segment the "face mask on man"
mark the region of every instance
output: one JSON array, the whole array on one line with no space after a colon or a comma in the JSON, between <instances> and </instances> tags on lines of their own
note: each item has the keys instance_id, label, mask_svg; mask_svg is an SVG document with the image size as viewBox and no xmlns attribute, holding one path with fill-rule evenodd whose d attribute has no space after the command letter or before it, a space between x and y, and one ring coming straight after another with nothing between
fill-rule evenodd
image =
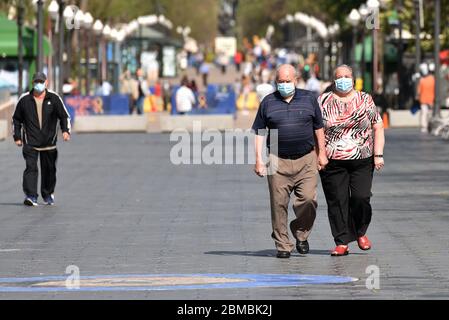
<instances>
[{"instance_id":1,"label":"face mask on man","mask_svg":"<svg viewBox=\"0 0 449 320\"><path fill-rule=\"evenodd\" d=\"M277 85L277 89L281 95L283 98L291 96L294 92L295 90L295 86L294 83L290 82L286 83L278 83Z\"/></svg>"},{"instance_id":2,"label":"face mask on man","mask_svg":"<svg viewBox=\"0 0 449 320\"><path fill-rule=\"evenodd\" d=\"M353 79L351 78L340 78L335 80L335 86L338 91L344 93L346 93L352 90L353 86Z\"/></svg>"},{"instance_id":3,"label":"face mask on man","mask_svg":"<svg viewBox=\"0 0 449 320\"><path fill-rule=\"evenodd\" d=\"M34 82L34 87L33 87L36 92L38 93L42 93L45 89L45 83L37 82L35 84Z\"/></svg>"}]
</instances>

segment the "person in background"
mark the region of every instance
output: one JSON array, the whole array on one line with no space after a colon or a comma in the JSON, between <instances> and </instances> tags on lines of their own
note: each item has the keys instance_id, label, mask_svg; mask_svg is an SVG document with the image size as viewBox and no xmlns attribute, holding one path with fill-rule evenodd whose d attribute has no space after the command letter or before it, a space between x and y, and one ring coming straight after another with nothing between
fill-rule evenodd
<instances>
[{"instance_id":1,"label":"person in background","mask_svg":"<svg viewBox=\"0 0 449 320\"><path fill-rule=\"evenodd\" d=\"M424 133L428 132L430 112L433 108L435 100L435 78L433 74L429 72L428 64L421 64L420 69L422 76L419 81L417 88L417 100L419 101L421 109L420 116L420 120L421 132Z\"/></svg>"},{"instance_id":2,"label":"person in background","mask_svg":"<svg viewBox=\"0 0 449 320\"><path fill-rule=\"evenodd\" d=\"M79 84L76 80L72 79L71 82L72 89L71 91L71 95L74 96L79 96L81 94L79 86Z\"/></svg>"},{"instance_id":3,"label":"person in background","mask_svg":"<svg viewBox=\"0 0 449 320\"><path fill-rule=\"evenodd\" d=\"M248 115L249 113L248 108L248 104L250 95L254 88L250 76L244 75L242 75L242 86L241 91L242 89L243 103L242 114L244 115Z\"/></svg>"},{"instance_id":4,"label":"person in background","mask_svg":"<svg viewBox=\"0 0 449 320\"><path fill-rule=\"evenodd\" d=\"M208 83L208 77L210 69L209 65L207 61L203 61L200 67L200 70L199 70L202 77L202 82L204 89L207 89Z\"/></svg>"},{"instance_id":5,"label":"person in background","mask_svg":"<svg viewBox=\"0 0 449 320\"><path fill-rule=\"evenodd\" d=\"M183 77L181 81L181 87L177 90L176 95L176 106L178 114L179 114L183 115L192 110L192 108L196 101L194 94L190 88L188 87L189 85L189 81L187 77Z\"/></svg>"},{"instance_id":6,"label":"person in background","mask_svg":"<svg viewBox=\"0 0 449 320\"><path fill-rule=\"evenodd\" d=\"M305 89L310 91L314 93L316 96L317 97L320 95L321 91L321 84L319 80L317 78L314 72L312 72L311 71L310 76L306 83L305 88Z\"/></svg>"},{"instance_id":7,"label":"person in background","mask_svg":"<svg viewBox=\"0 0 449 320\"><path fill-rule=\"evenodd\" d=\"M378 86L377 90L373 95L373 101L374 103L377 107L382 119L387 112L388 107L389 105L386 97L384 94L382 86Z\"/></svg>"},{"instance_id":8,"label":"person in background","mask_svg":"<svg viewBox=\"0 0 449 320\"><path fill-rule=\"evenodd\" d=\"M66 78L65 80L64 78L63 87L62 85L63 96L64 98L68 96L72 95L73 88L72 81L70 79Z\"/></svg>"},{"instance_id":9,"label":"person in background","mask_svg":"<svg viewBox=\"0 0 449 320\"><path fill-rule=\"evenodd\" d=\"M258 97L259 102L260 102L268 95L274 92L275 90L274 86L271 84L270 73L267 69L264 69L261 77L263 82L256 86L256 93Z\"/></svg>"},{"instance_id":10,"label":"person in background","mask_svg":"<svg viewBox=\"0 0 449 320\"><path fill-rule=\"evenodd\" d=\"M223 75L226 74L228 63L229 65L229 58L226 54L225 52L221 52L218 54L217 61L217 62L221 69L221 71Z\"/></svg>"},{"instance_id":11,"label":"person in background","mask_svg":"<svg viewBox=\"0 0 449 320\"><path fill-rule=\"evenodd\" d=\"M141 115L144 111L144 102L146 97L150 95L148 83L144 77L144 74L142 69L138 69L136 72L137 80L138 84L137 89L138 87L138 96L136 104L137 110L137 114Z\"/></svg>"},{"instance_id":12,"label":"person in background","mask_svg":"<svg viewBox=\"0 0 449 320\"><path fill-rule=\"evenodd\" d=\"M135 108L135 104L138 97L137 85L135 80L132 78L130 70L126 70L121 76L120 81L120 93L127 96L129 100L129 114L132 114Z\"/></svg>"},{"instance_id":13,"label":"person in background","mask_svg":"<svg viewBox=\"0 0 449 320\"><path fill-rule=\"evenodd\" d=\"M195 80L193 79L192 79L189 84L189 87L195 95L196 94L198 93L198 88Z\"/></svg>"},{"instance_id":14,"label":"person in background","mask_svg":"<svg viewBox=\"0 0 449 320\"><path fill-rule=\"evenodd\" d=\"M243 61L243 55L241 51L239 50L237 50L234 56L234 63L236 67L237 72L240 72L241 70L241 64Z\"/></svg>"},{"instance_id":15,"label":"person in background","mask_svg":"<svg viewBox=\"0 0 449 320\"><path fill-rule=\"evenodd\" d=\"M171 94L171 88L170 83L166 80L164 80L162 87L163 103L163 107L164 111L168 111L168 106L170 102Z\"/></svg>"}]
</instances>

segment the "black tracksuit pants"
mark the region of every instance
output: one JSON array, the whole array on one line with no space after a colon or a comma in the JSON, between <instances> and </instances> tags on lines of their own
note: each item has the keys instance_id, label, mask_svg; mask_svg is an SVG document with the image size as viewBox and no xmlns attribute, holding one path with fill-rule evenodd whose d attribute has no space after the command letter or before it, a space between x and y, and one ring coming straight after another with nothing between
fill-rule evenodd
<instances>
[{"instance_id":1,"label":"black tracksuit pants","mask_svg":"<svg viewBox=\"0 0 449 320\"><path fill-rule=\"evenodd\" d=\"M328 208L328 215L332 233L334 240L337 245L346 245L350 242L354 241L365 234L371 221L372 213L372 209L370 203L372 182L374 167L374 159L371 157L366 159L354 160L329 160L329 164L324 171L320 171L320 175L325 196Z\"/></svg>"},{"instance_id":2,"label":"black tracksuit pants","mask_svg":"<svg viewBox=\"0 0 449 320\"><path fill-rule=\"evenodd\" d=\"M23 175L23 190L26 195L37 197L38 195L38 157L40 157L41 177L41 194L44 199L54 193L56 182L56 165L58 153L56 149L45 151L38 151L26 144L23 147L23 156L26 162L26 168Z\"/></svg>"}]
</instances>

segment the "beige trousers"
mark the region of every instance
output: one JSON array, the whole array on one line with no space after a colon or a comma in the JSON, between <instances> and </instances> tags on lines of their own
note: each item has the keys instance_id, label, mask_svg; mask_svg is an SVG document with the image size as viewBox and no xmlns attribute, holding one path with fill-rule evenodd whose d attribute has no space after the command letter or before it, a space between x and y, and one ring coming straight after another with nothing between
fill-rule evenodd
<instances>
[{"instance_id":1,"label":"beige trousers","mask_svg":"<svg viewBox=\"0 0 449 320\"><path fill-rule=\"evenodd\" d=\"M296 217L290 224L290 229L293 235L296 240L305 241L309 236L316 217L317 199L317 157L314 150L308 154L296 160L282 159L270 154L270 162L277 161L277 169L273 175L267 175L270 195L272 228L272 238L274 239L277 250L291 252L295 246L289 239L287 223L288 223L288 209L291 193L294 193L293 209Z\"/></svg>"}]
</instances>

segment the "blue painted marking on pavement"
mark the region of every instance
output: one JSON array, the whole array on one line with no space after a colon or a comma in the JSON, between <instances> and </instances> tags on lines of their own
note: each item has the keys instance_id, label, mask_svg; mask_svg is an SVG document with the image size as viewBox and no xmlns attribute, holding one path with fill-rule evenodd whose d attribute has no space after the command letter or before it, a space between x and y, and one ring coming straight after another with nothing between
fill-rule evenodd
<instances>
[{"instance_id":1,"label":"blue painted marking on pavement","mask_svg":"<svg viewBox=\"0 0 449 320\"><path fill-rule=\"evenodd\" d=\"M135 275L114 275L80 276L81 285L79 289L71 289L64 286L40 287L34 286L51 281L65 281L68 276L51 276L16 278L0 278L0 292L82 292L115 291L151 291L174 290L211 289L224 289L272 287L294 287L306 285L327 284L339 284L357 281L358 279L350 277L323 275L256 274L153 274ZM118 286L108 286L108 284L92 286L83 286L82 282L88 280L115 279L119 279L124 282L139 278L144 278L150 283L152 278L165 278L168 280L175 277L192 279L199 278L202 280L209 278L222 278L232 280L240 280L240 282L208 283L191 284L187 285L177 284L168 285L128 286L121 284ZM23 284L23 286L18 286L18 284Z\"/></svg>"}]
</instances>

